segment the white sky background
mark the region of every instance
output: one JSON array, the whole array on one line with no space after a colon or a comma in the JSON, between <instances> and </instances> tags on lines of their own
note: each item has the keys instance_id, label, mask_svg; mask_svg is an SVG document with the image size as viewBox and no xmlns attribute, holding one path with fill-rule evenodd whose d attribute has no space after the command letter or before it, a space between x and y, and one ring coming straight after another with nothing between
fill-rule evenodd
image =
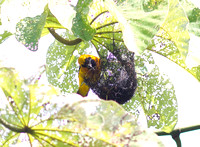
<instances>
[{"instance_id":1,"label":"white sky background","mask_svg":"<svg viewBox=\"0 0 200 147\"><path fill-rule=\"evenodd\" d=\"M156 62L160 68L161 72L168 74L175 87L179 107L178 108L178 122L177 127L184 127L193 125L200 124L200 119L199 115L200 109L199 104L200 106L200 96L199 92L200 88L200 83L192 76L183 69L170 62L170 61L158 55L154 54L154 57ZM42 38L39 45L39 50L35 52L32 52L25 48L21 43L17 42L14 36L8 39L2 44L0 46L0 60L6 61L1 64L8 66L13 66L22 74L27 77L36 74L38 71L38 67L45 64L46 53L49 46L53 41L53 37L48 35ZM181 139L183 147L191 146L191 143L196 146L200 146L200 130L182 134L181 135ZM164 143L168 146L172 147L176 147L175 142L168 135L167 137L160 137ZM43 78L43 79L45 83L46 78Z\"/></svg>"}]
</instances>

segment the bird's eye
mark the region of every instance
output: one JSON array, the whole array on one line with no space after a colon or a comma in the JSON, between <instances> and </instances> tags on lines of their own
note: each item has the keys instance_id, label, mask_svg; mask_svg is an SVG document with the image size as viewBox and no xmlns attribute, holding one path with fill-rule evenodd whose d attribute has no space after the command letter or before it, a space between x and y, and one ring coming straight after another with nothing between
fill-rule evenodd
<instances>
[{"instance_id":1,"label":"bird's eye","mask_svg":"<svg viewBox=\"0 0 200 147\"><path fill-rule=\"evenodd\" d=\"M91 61L92 67L95 67L96 66L96 62L92 59Z\"/></svg>"},{"instance_id":2,"label":"bird's eye","mask_svg":"<svg viewBox=\"0 0 200 147\"><path fill-rule=\"evenodd\" d=\"M84 67L91 68L96 66L96 62L90 57L89 57L85 59L85 63L81 66Z\"/></svg>"}]
</instances>

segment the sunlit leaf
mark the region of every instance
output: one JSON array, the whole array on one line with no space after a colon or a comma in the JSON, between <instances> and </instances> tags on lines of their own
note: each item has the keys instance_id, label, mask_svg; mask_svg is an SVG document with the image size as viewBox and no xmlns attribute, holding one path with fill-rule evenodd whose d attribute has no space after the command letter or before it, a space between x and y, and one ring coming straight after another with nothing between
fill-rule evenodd
<instances>
[{"instance_id":1,"label":"sunlit leaf","mask_svg":"<svg viewBox=\"0 0 200 147\"><path fill-rule=\"evenodd\" d=\"M146 72L142 75L143 72L142 73L138 75L138 79L139 83L138 89L136 97L138 97L141 99L141 103L147 118L148 124L149 127L153 127L157 129L160 129L168 133L172 131L175 126L177 122L178 117L177 114L177 102L174 88L172 84L166 76L162 75L159 71L159 69L155 64L151 54L147 52L139 60L145 64L149 66L147 66L147 72ZM144 67L139 66L140 72L144 70L145 72L146 68ZM136 66L138 62L138 60L137 59Z\"/></svg>"},{"instance_id":2,"label":"sunlit leaf","mask_svg":"<svg viewBox=\"0 0 200 147\"><path fill-rule=\"evenodd\" d=\"M47 146L51 145L56 146L64 146L68 145L73 146L87 145L94 146L110 146L121 145L119 146L128 145L133 146L137 145L142 146L143 144L152 143L161 146L163 145L158 139L156 135L139 127L135 118L124 110L121 106L114 102L107 102L96 99L84 99L80 96L76 94L73 94L65 96L54 96L58 93L52 86L40 86L36 84L27 86L27 90L30 94L26 96L26 99L29 103L28 108L24 104L21 108L26 115L28 115L28 123L24 124L16 119L19 109L16 104L16 109L13 109L17 94L13 93L12 92L17 88L12 86L21 81L16 81L18 76L15 74L14 70L7 68L1 68L1 87L6 95L6 97L1 97L1 101L6 103L0 108L1 112L0 123L1 145L19 145L23 143L40 146ZM13 97L13 101L11 102L7 99L10 92L8 87L8 83ZM8 76L8 79L4 78L4 76ZM22 116L22 120L26 119ZM23 109L27 108L27 110Z\"/></svg>"},{"instance_id":3,"label":"sunlit leaf","mask_svg":"<svg viewBox=\"0 0 200 147\"><path fill-rule=\"evenodd\" d=\"M172 41L176 45L180 55L182 55L179 57L183 59L181 60L185 60L186 57L188 52L189 42L190 37L187 29L188 22L189 22L183 9L178 0L174 1L175 0L170 0L169 3L169 12L167 17L161 27L157 35L168 40Z\"/></svg>"},{"instance_id":4,"label":"sunlit leaf","mask_svg":"<svg viewBox=\"0 0 200 147\"><path fill-rule=\"evenodd\" d=\"M47 8L42 14L32 18L31 17L27 17L23 19L18 23L17 22L16 29L16 39L27 47L29 50L34 51L38 50L38 43L41 36L42 31L45 24L46 19L48 12Z\"/></svg>"},{"instance_id":5,"label":"sunlit leaf","mask_svg":"<svg viewBox=\"0 0 200 147\"><path fill-rule=\"evenodd\" d=\"M30 101L30 106L29 104L30 109L29 124L30 126L34 121L34 123L39 122L42 120L42 116L39 114L42 109L47 105L49 101L52 97L53 96L59 94L59 91L52 86L33 84L35 85L29 85Z\"/></svg>"},{"instance_id":6,"label":"sunlit leaf","mask_svg":"<svg viewBox=\"0 0 200 147\"><path fill-rule=\"evenodd\" d=\"M28 115L27 117L28 109L28 102L29 104L28 98L29 94L28 93L24 87L23 82L19 79L18 74L14 72L14 70L7 68L1 68L0 71L0 85L6 97L2 97L1 103L5 102L5 105L0 106L2 107L6 107L4 109L4 114L2 110L1 117L8 123L10 123L18 127L22 127L22 125L27 125L28 121ZM11 115L9 117L9 114L13 114Z\"/></svg>"},{"instance_id":7,"label":"sunlit leaf","mask_svg":"<svg viewBox=\"0 0 200 147\"><path fill-rule=\"evenodd\" d=\"M146 12L146 10L141 7L142 3L142 1L131 1L131 0L120 3L116 6L115 5L111 0L106 0L107 8L112 15L116 17L121 26L123 34L123 38L125 43L129 50L134 52L137 53L142 53L146 48L150 41L157 32L159 28L165 17L167 8L167 2L162 3L162 4L159 10L155 9L154 11Z\"/></svg>"},{"instance_id":8,"label":"sunlit leaf","mask_svg":"<svg viewBox=\"0 0 200 147\"><path fill-rule=\"evenodd\" d=\"M163 0L144 0L142 4L143 4L143 8L146 12L150 12L156 10L156 9L160 9L163 5L163 4L167 4L167 1Z\"/></svg>"},{"instance_id":9,"label":"sunlit leaf","mask_svg":"<svg viewBox=\"0 0 200 147\"><path fill-rule=\"evenodd\" d=\"M41 37L42 36L47 35L49 32L48 28L54 28L59 29L60 28L65 29L65 27L60 24L60 23L54 15L49 11L48 16L47 15L46 20L44 28L42 31Z\"/></svg>"},{"instance_id":10,"label":"sunlit leaf","mask_svg":"<svg viewBox=\"0 0 200 147\"><path fill-rule=\"evenodd\" d=\"M192 36L194 35L191 36L190 45L188 44L189 38L188 33L186 27L188 21L182 8L178 2L176 6L175 5L175 1L174 4L175 8L170 10L172 11L168 14L174 15L172 14L175 13L177 14L172 17L177 17L177 19L173 19L169 18L166 19L167 21L163 24L168 26L167 30L168 29L172 29L170 31L173 36L169 36L166 32L162 31L161 32L162 28L161 29L157 36L152 41L148 47L148 50L150 50L163 56L174 62L178 65L183 68L188 72L193 75L196 79L200 81L200 76L198 64L199 62L199 53L198 49L194 43L194 37L196 41L198 37ZM198 9L193 7L194 6L187 2L188 3L182 3L185 9L188 16L190 22L189 27L189 31L195 34L196 35L198 35L198 29L199 31L198 24ZM188 54L186 60L185 59L185 55ZM173 37L175 37L175 40L173 40ZM189 50L188 51L188 46L190 47ZM171 22L169 20L173 20ZM165 23L169 22L168 24ZM184 21L181 20L183 19ZM180 30L177 29L179 28ZM178 30L173 30L176 29ZM178 43L179 45L176 44ZM179 48L181 47L182 49Z\"/></svg>"},{"instance_id":11,"label":"sunlit leaf","mask_svg":"<svg viewBox=\"0 0 200 147\"><path fill-rule=\"evenodd\" d=\"M34 122L35 123L39 122L42 120L43 116L41 116L39 112L43 109L46 103L47 102L51 99L53 95L58 94L58 91L51 86L38 86L37 84L33 85L29 85L29 88L28 86L24 84L24 80L21 80L15 70L10 68L1 68L0 71L0 86L2 90L4 93L4 95L1 95L0 99L1 103L0 108L0 129L1 127L0 133L1 137L0 141L0 145L6 145L4 146L20 143L24 138L23 134L25 134L25 132L30 133L28 127L30 125Z\"/></svg>"},{"instance_id":12,"label":"sunlit leaf","mask_svg":"<svg viewBox=\"0 0 200 147\"><path fill-rule=\"evenodd\" d=\"M191 37L190 42L188 55L186 59L186 64L188 68L194 67L200 65L200 54L199 45L195 42L199 42L200 40L200 38L192 34L189 36Z\"/></svg>"},{"instance_id":13,"label":"sunlit leaf","mask_svg":"<svg viewBox=\"0 0 200 147\"><path fill-rule=\"evenodd\" d=\"M165 39L161 38L164 36L156 37L155 37L148 49L153 51L167 58L173 62L174 62L183 68L188 72L193 75L196 79L200 81L200 76L198 64L199 62L199 54L198 47L194 44L195 40L199 39L193 35L191 37L190 43L189 50L185 48L185 51L189 53L188 54L185 62L185 58L181 53L182 52L178 47L176 43L176 42L171 39L168 38L169 36ZM184 8L185 8L190 22L189 27L189 31L193 33L198 36L199 29L198 24L199 17L198 10L197 8L193 8L195 7L189 3L183 3ZM187 30L184 31L184 28L182 28L187 26L183 25L184 21L180 20L181 21L178 21L180 19L178 15L177 18L178 22L174 22L174 25L177 25L176 29L180 24L182 29L182 31L178 32L176 33L178 38L178 33L180 35L179 39L183 38L182 39L182 41L180 40L180 45L181 43L182 42L187 46L184 47L188 46L188 42L187 40L188 36L186 32ZM180 9L181 14L185 15L180 5L176 5L178 6L175 10L177 9L177 11ZM180 33L183 31L185 33L181 34Z\"/></svg>"},{"instance_id":14,"label":"sunlit leaf","mask_svg":"<svg viewBox=\"0 0 200 147\"><path fill-rule=\"evenodd\" d=\"M87 17L82 15L82 13L77 13L75 18L73 19L73 23L72 30L75 36L76 36L86 41L88 41L92 39L96 32L95 29L91 28L87 20Z\"/></svg>"},{"instance_id":15,"label":"sunlit leaf","mask_svg":"<svg viewBox=\"0 0 200 147\"><path fill-rule=\"evenodd\" d=\"M66 101L70 101L70 97L74 100L76 96L75 102L69 103L60 109L56 115L52 115L45 121L41 121L41 123L37 125L32 128L35 132L34 136L39 135L42 143L45 145L51 144L56 145L60 144L71 145L83 145L89 144L92 146L98 146L102 145L107 146L121 146L125 145L134 146L141 146L147 143L153 143L163 146L156 138L153 134L147 132L139 127L136 122L133 116L129 114L120 107L117 103L113 102L107 102L100 100L84 100L76 95L70 95L66 98L65 96ZM55 105L64 104L62 100L64 97L57 97L55 101L49 103L46 107L47 108L59 107ZM53 114L53 110L52 112L51 109L48 109L48 114ZM41 128L45 125L45 129ZM90 107L88 110L88 105Z\"/></svg>"},{"instance_id":16,"label":"sunlit leaf","mask_svg":"<svg viewBox=\"0 0 200 147\"><path fill-rule=\"evenodd\" d=\"M3 4L5 0L1 0L0 3L1 6Z\"/></svg>"}]
</instances>

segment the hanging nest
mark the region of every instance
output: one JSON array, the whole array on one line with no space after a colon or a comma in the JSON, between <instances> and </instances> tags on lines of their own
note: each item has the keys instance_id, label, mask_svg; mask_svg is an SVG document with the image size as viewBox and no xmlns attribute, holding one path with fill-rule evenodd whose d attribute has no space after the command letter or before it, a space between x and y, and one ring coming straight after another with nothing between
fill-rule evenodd
<instances>
[{"instance_id":1,"label":"hanging nest","mask_svg":"<svg viewBox=\"0 0 200 147\"><path fill-rule=\"evenodd\" d=\"M113 43L111 49L112 47L112 54L111 52L107 52L107 56L104 57L106 58L101 58L101 73L99 79L96 83L94 83L88 82L91 80L85 80L85 82L93 91L96 94L102 99L107 100L113 100L119 103L119 104L123 104L125 103L132 98L137 87L137 82L135 69L134 60L134 53L127 50L126 46L124 44L122 45Z\"/></svg>"}]
</instances>

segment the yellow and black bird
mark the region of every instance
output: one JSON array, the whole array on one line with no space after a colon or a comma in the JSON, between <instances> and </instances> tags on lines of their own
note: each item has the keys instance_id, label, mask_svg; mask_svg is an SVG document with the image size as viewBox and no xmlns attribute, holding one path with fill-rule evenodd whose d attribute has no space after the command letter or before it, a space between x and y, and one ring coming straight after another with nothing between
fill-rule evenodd
<instances>
[{"instance_id":1,"label":"yellow and black bird","mask_svg":"<svg viewBox=\"0 0 200 147\"><path fill-rule=\"evenodd\" d=\"M100 61L100 58L92 55L84 54L86 55L81 55L78 60L79 66L80 64L79 73L79 88L77 92L79 94L84 97L87 96L90 89L91 88L95 94L97 94L99 98L106 100L112 100L118 102L119 104L123 104L125 103L133 97L135 91L137 86L137 82L134 64L134 60L127 60L133 58L134 54L130 54L130 56L128 59L124 60L120 58L118 60L116 57L108 56L107 59L101 59Z\"/></svg>"},{"instance_id":2,"label":"yellow and black bird","mask_svg":"<svg viewBox=\"0 0 200 147\"><path fill-rule=\"evenodd\" d=\"M78 62L80 66L79 71L79 88L77 93L81 95L82 96L87 96L87 95L89 91L90 87L89 85L96 85L100 76L101 69L100 68L100 58L92 55L84 54L79 57Z\"/></svg>"}]
</instances>

